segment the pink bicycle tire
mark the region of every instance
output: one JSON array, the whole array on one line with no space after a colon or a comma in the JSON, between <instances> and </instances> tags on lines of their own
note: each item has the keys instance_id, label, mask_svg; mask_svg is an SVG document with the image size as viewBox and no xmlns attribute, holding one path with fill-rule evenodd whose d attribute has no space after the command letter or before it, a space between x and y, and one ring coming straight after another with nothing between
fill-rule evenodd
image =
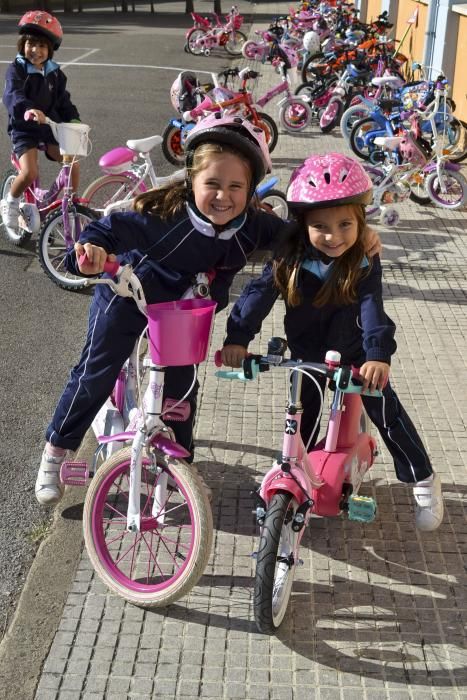
<instances>
[{"instance_id":1,"label":"pink bicycle tire","mask_svg":"<svg viewBox=\"0 0 467 700\"><path fill-rule=\"evenodd\" d=\"M129 602L150 607L166 605L178 599L194 586L203 572L210 553L212 537L212 514L199 482L193 483L194 467L173 460L168 471L171 484L165 503L165 520L161 525L151 513L157 480L161 475L148 469L151 463L149 457L143 460L141 487L141 526L138 534L126 530L126 510L128 503L128 491L131 448L124 448L113 455L100 467L91 483L86 499L83 517L84 536L88 554L97 573L108 587Z\"/></svg>"}]
</instances>

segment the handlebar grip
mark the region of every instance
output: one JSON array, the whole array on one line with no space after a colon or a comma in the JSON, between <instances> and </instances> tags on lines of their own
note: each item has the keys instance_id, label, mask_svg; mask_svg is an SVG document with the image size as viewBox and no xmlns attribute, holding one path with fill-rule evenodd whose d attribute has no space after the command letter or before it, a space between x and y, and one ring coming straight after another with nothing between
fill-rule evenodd
<instances>
[{"instance_id":1,"label":"handlebar grip","mask_svg":"<svg viewBox=\"0 0 467 700\"><path fill-rule=\"evenodd\" d=\"M215 372L215 376L219 378L228 379L236 379L245 380L244 374L242 370L238 371L230 371L220 370Z\"/></svg>"},{"instance_id":2,"label":"handlebar grip","mask_svg":"<svg viewBox=\"0 0 467 700\"><path fill-rule=\"evenodd\" d=\"M35 117L31 110L26 110L26 111L24 114L24 120L26 121L33 120L34 122L35 118Z\"/></svg>"},{"instance_id":3,"label":"handlebar grip","mask_svg":"<svg viewBox=\"0 0 467 700\"><path fill-rule=\"evenodd\" d=\"M115 276L119 269L120 265L118 261L109 261L107 260L104 264L103 271L111 275L111 276ZM79 257L78 261L80 266L86 263L87 259L86 253Z\"/></svg>"},{"instance_id":4,"label":"handlebar grip","mask_svg":"<svg viewBox=\"0 0 467 700\"><path fill-rule=\"evenodd\" d=\"M214 362L217 368L218 367L222 367L221 355L221 351L219 350L218 349L215 353L214 358Z\"/></svg>"}]
</instances>

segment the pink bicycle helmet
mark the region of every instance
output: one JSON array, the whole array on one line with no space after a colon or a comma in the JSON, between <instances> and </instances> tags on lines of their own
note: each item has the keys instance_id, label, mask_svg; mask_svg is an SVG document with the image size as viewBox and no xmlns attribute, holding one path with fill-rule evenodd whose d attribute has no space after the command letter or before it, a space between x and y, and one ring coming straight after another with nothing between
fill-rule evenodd
<instances>
[{"instance_id":1,"label":"pink bicycle helmet","mask_svg":"<svg viewBox=\"0 0 467 700\"><path fill-rule=\"evenodd\" d=\"M32 10L25 13L18 23L20 35L28 34L34 36L45 37L51 41L55 51L60 47L63 37L63 31L60 22L53 16L46 11Z\"/></svg>"},{"instance_id":2,"label":"pink bicycle helmet","mask_svg":"<svg viewBox=\"0 0 467 700\"><path fill-rule=\"evenodd\" d=\"M286 194L287 202L291 208L300 209L331 207L337 205L349 203L370 204L372 200L372 182L362 166L355 160L341 153L330 153L321 155L313 155L306 159L292 174Z\"/></svg>"},{"instance_id":3,"label":"pink bicycle helmet","mask_svg":"<svg viewBox=\"0 0 467 700\"><path fill-rule=\"evenodd\" d=\"M200 120L190 131L186 139L184 148L187 171L191 168L195 150L201 143L210 142L226 143L232 146L248 158L252 166L253 175L252 192L266 174L271 171L272 166L264 131L253 125L247 120L237 115L223 115L218 111Z\"/></svg>"}]
</instances>

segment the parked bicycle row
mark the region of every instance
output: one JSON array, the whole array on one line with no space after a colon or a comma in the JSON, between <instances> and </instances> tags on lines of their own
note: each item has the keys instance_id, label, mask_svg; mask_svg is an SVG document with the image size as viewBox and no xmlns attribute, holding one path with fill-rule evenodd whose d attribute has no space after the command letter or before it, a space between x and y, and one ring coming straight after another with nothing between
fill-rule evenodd
<instances>
[{"instance_id":1,"label":"parked bicycle row","mask_svg":"<svg viewBox=\"0 0 467 700\"><path fill-rule=\"evenodd\" d=\"M231 95L228 79L252 80L262 77L254 70L227 69L208 86L183 70L172 87L170 100L187 127L180 142L184 168L167 180L158 182L150 154L162 137L153 136L118 147L100 159L105 174L85 190L86 197L76 197L79 159L88 153L88 126L72 122L80 118L66 90L66 79L50 56L62 41L60 24L47 13L32 11L20 20L19 57L8 71L4 100L9 109L14 169L5 180L2 203L4 229L18 245L38 231L42 264L57 284L74 289L94 284L86 343L51 417L35 487L36 499L45 506L58 504L66 485L88 485L83 514L86 547L94 569L110 589L127 600L143 606L165 606L190 590L202 575L210 554L213 526L208 492L194 464L193 430L197 400L197 365L206 359L215 311L227 307L231 283L259 247L276 247L274 258L248 287L229 315L225 344L217 359L227 366L244 368L220 376L251 382L260 371L281 367L293 372L281 454L257 491L256 517L261 530L255 582L255 616L260 631L271 633L280 625L288 605L303 532L312 515L347 515L352 521L371 522L377 513L374 500L357 492L376 455L376 443L363 424L362 403L392 455L398 479L413 486L415 525L421 531L437 530L443 518L442 488L418 433L389 382L390 360L396 349L394 324L383 310L379 238L365 223L365 207L379 207L380 178L353 158L339 153L309 156L292 174L283 200L294 216L291 226L256 202L264 179L271 171L272 137L245 86ZM274 339L265 356L251 356L248 347L279 295L285 300L287 343ZM62 164L58 181L49 192L40 191L37 183L39 147ZM100 443L91 466L72 458L91 425ZM288 86L290 55L272 40L271 62ZM303 115L310 101L292 97L286 85L288 108L282 122L293 133L293 114ZM317 441L326 388L334 393L327 438ZM429 121L434 125L445 83L436 80ZM44 78L48 76L47 91L56 91L57 102L52 110L44 97ZM150 347L147 361L139 362L145 337ZM150 375L146 393L142 388L146 367ZM394 85L380 81L374 88L392 89ZM106 215L92 208L95 196ZM26 75L28 86L17 87ZM288 343L292 357L284 357ZM320 356L324 362L305 361Z\"/></svg>"}]
</instances>

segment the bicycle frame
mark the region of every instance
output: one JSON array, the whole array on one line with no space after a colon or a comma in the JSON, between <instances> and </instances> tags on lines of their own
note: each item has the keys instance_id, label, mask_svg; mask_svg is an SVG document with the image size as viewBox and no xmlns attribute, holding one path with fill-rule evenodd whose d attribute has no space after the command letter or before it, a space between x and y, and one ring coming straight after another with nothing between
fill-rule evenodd
<instances>
[{"instance_id":1,"label":"bicycle frame","mask_svg":"<svg viewBox=\"0 0 467 700\"><path fill-rule=\"evenodd\" d=\"M86 203L84 199L73 196L73 191L71 185L71 171L73 160L73 156L64 155L61 167L55 179L49 189L45 190L40 188L40 177L36 178L31 185L27 187L23 194L25 203L36 205L41 221L52 211L61 207L65 213L67 210L70 200ZM20 172L20 166L18 158L13 152L10 157L11 163L18 172ZM73 245L74 241L67 230L67 244ZM63 193L62 197L58 198L59 193Z\"/></svg>"},{"instance_id":2,"label":"bicycle frame","mask_svg":"<svg viewBox=\"0 0 467 700\"><path fill-rule=\"evenodd\" d=\"M305 526L312 514L323 516L335 516L341 514L343 507L343 483L347 482L353 493L357 494L364 475L373 463L376 450L376 441L368 434L359 432L362 409L361 398L356 394L346 394L337 388L334 394L326 436L311 451L307 453L300 434L302 411L300 400L302 380L302 373L293 372L291 382L291 399L286 413L281 462L273 467L264 478L259 489L259 495L266 505L279 490L291 493L298 504L304 517Z\"/></svg>"}]
</instances>

